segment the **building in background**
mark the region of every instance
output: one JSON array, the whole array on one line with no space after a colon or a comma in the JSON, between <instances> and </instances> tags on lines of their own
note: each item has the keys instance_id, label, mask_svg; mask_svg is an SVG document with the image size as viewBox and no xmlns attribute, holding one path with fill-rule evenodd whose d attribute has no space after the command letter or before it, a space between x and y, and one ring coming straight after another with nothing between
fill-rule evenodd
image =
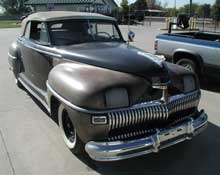
<instances>
[{"instance_id":1,"label":"building in background","mask_svg":"<svg viewBox=\"0 0 220 175\"><path fill-rule=\"evenodd\" d=\"M102 13L100 14L115 16L116 12L117 14L118 7L114 0L28 0L25 4L26 6L30 6L33 10L34 12L51 11L72 11L87 12L91 12Z\"/></svg>"}]
</instances>

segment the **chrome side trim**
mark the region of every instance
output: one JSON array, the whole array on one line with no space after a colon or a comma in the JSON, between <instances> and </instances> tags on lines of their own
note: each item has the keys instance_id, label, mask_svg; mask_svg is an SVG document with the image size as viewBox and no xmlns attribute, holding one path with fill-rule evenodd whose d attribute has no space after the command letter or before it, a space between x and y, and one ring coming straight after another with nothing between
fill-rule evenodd
<instances>
[{"instance_id":1,"label":"chrome side trim","mask_svg":"<svg viewBox=\"0 0 220 175\"><path fill-rule=\"evenodd\" d=\"M57 57L61 58L62 56L58 54L56 54L42 50L38 49L28 45L25 45L25 46L34 50L38 52L43 53L48 55Z\"/></svg>"},{"instance_id":2,"label":"chrome side trim","mask_svg":"<svg viewBox=\"0 0 220 175\"><path fill-rule=\"evenodd\" d=\"M201 111L196 119L192 119L177 124L177 125L167 128L159 130L160 129L156 129L156 133L148 137L140 139L129 141L119 141L99 142L91 141L86 144L85 149L91 158L97 161L116 161L135 157L151 153L156 153L163 149L184 141L190 139L203 131L207 126L208 122L208 118L207 114L203 111ZM122 137L124 136L119 136Z\"/></svg>"},{"instance_id":3,"label":"chrome side trim","mask_svg":"<svg viewBox=\"0 0 220 175\"><path fill-rule=\"evenodd\" d=\"M47 51L42 50L39 48L34 47L24 43L23 41L19 40L18 41L26 47L27 47L36 51L42 53L52 56L61 58L62 56L59 54L52 53ZM54 48L50 48L51 52L52 51L56 50ZM37 47L42 47L43 48L44 47L48 49L48 47L43 46L39 46ZM35 44L36 46L36 44L32 42L32 44Z\"/></svg>"},{"instance_id":4,"label":"chrome side trim","mask_svg":"<svg viewBox=\"0 0 220 175\"><path fill-rule=\"evenodd\" d=\"M41 103L46 109L50 114L50 109L47 103L40 98L37 94L37 93L34 92L23 80L19 77L18 76L18 81L23 85L28 92L32 95L40 102L41 102Z\"/></svg>"},{"instance_id":5,"label":"chrome side trim","mask_svg":"<svg viewBox=\"0 0 220 175\"><path fill-rule=\"evenodd\" d=\"M9 57L13 59L17 59L17 57L13 56L8 52L8 57Z\"/></svg>"},{"instance_id":6,"label":"chrome side trim","mask_svg":"<svg viewBox=\"0 0 220 175\"><path fill-rule=\"evenodd\" d=\"M47 87L50 92L57 98L62 102L71 108L80 112L91 114L103 114L115 112L119 112L123 111L125 112L129 110L133 110L141 108L150 107L152 107L158 104L161 104L159 100L152 101L135 105L134 105L130 107L120 108L108 110L90 110L83 108L82 108L78 106L73 104L69 101L63 97L58 93L50 86L48 82L47 83ZM189 96L197 94L200 94L200 90L196 90L196 91L186 94L181 94L174 96L168 97L170 98L169 101L170 102L177 100L177 99L185 97L186 95ZM115 124L116 121L114 116L112 116L112 121L110 122ZM150 113L153 113L153 107L151 112L150 110ZM127 121L127 122L131 122L132 121ZM131 115L128 116L131 117ZM152 116L151 114L150 116ZM126 121L124 122L126 123Z\"/></svg>"}]
</instances>

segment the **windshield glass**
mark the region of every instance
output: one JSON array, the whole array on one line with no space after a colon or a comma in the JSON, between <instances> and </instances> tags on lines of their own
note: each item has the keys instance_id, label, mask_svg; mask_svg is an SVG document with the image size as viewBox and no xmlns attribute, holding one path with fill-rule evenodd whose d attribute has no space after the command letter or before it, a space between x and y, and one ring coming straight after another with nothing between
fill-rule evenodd
<instances>
[{"instance_id":1,"label":"windshield glass","mask_svg":"<svg viewBox=\"0 0 220 175\"><path fill-rule=\"evenodd\" d=\"M115 41L122 42L123 40L120 33L119 29L113 21L99 20L79 20L73 19L75 20L66 20L51 22L49 24L49 30L52 44L60 46L65 45L71 45L84 43L91 42L110 42Z\"/></svg>"}]
</instances>

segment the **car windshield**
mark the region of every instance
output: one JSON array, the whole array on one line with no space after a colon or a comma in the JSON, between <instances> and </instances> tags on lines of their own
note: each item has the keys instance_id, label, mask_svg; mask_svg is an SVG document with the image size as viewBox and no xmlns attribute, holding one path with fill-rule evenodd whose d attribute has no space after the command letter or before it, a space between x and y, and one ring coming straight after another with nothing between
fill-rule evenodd
<instances>
[{"instance_id":1,"label":"car windshield","mask_svg":"<svg viewBox=\"0 0 220 175\"><path fill-rule=\"evenodd\" d=\"M73 19L69 20L64 20L60 21L52 22L49 23L49 30L52 44L60 46L65 45L71 45L84 43L91 42L110 42L114 41L119 42L123 42L123 39L119 30L117 26L114 21L98 20L80 20Z\"/></svg>"}]
</instances>

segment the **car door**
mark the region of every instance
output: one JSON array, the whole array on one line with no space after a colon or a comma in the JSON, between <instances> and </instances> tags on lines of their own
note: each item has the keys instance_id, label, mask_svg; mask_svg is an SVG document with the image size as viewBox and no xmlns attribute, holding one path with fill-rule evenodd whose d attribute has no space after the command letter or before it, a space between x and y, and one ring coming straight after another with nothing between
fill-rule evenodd
<instances>
[{"instance_id":1,"label":"car door","mask_svg":"<svg viewBox=\"0 0 220 175\"><path fill-rule=\"evenodd\" d=\"M32 83L33 85L35 84L36 74L36 67L37 61L34 56L35 53L33 52L32 45L33 45L31 41L30 42L31 25L31 21L30 21L26 24L25 31L25 32L23 36L19 37L18 42L20 50L20 54L23 65L23 73L21 73L21 77L26 84L30 86Z\"/></svg>"},{"instance_id":2,"label":"car door","mask_svg":"<svg viewBox=\"0 0 220 175\"><path fill-rule=\"evenodd\" d=\"M47 88L46 86L46 82L48 78L48 75L50 71L53 67L53 56L54 58L56 54L54 54L51 48L49 38L49 34L47 30L46 23L42 22L41 23L37 23L34 25L37 29L39 33L39 35L35 38L31 37L31 39L34 43L33 49L34 47L34 54L33 56L36 61L35 70L36 78L37 76L36 85L37 87L45 92L46 92Z\"/></svg>"},{"instance_id":3,"label":"car door","mask_svg":"<svg viewBox=\"0 0 220 175\"><path fill-rule=\"evenodd\" d=\"M51 56L55 54L50 53L50 49L51 49L49 40L49 36L46 28L46 24L44 22L34 21L30 21L27 25L25 33L26 35L26 31L30 30L29 35L28 34L21 38L22 45L21 46L21 50L22 58L24 66L24 73L30 82L32 86L37 92L40 95L45 94L47 89L46 87L46 83L49 72L52 68L52 59L54 58Z\"/></svg>"}]
</instances>

